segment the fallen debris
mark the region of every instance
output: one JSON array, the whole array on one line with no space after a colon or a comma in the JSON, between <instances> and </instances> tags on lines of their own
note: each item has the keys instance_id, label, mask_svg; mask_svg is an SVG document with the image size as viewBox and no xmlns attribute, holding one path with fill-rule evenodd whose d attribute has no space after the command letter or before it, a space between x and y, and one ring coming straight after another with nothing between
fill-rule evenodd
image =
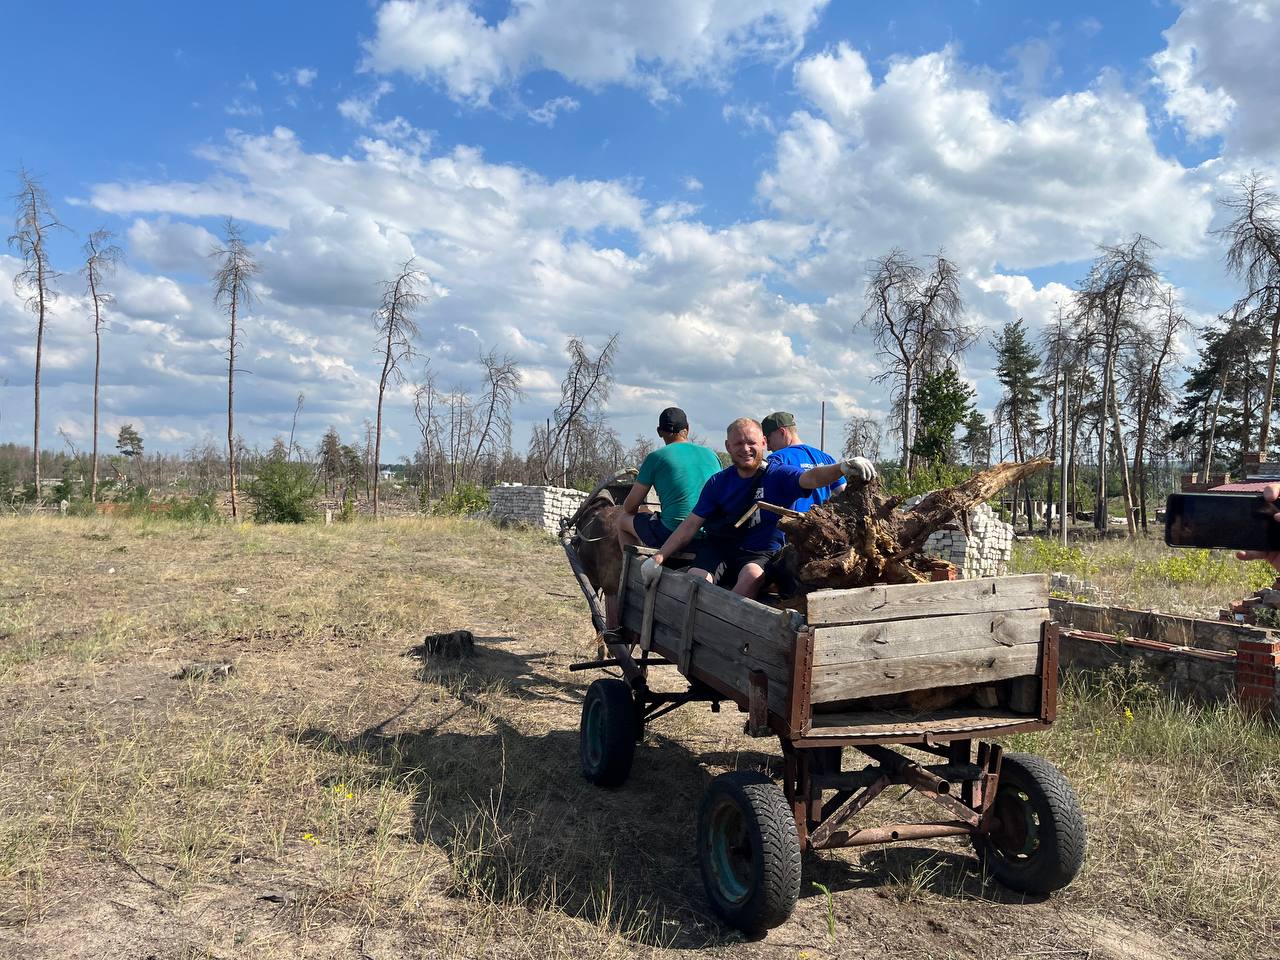
<instances>
[{"instance_id":1,"label":"fallen debris","mask_svg":"<svg viewBox=\"0 0 1280 960\"><path fill-rule=\"evenodd\" d=\"M234 670L233 663L224 661L217 662L194 662L183 667L173 678L177 680L220 681L228 678Z\"/></svg>"},{"instance_id":2,"label":"fallen debris","mask_svg":"<svg viewBox=\"0 0 1280 960\"><path fill-rule=\"evenodd\" d=\"M782 571L795 579L801 595L817 589L848 589L881 583L894 584L927 582L938 577L938 560L921 552L926 540L936 530L959 518L962 523L969 508L994 496L999 491L1046 468L1052 461L1042 458L1020 463L1003 463L974 475L959 485L928 494L909 513L897 510L903 498L882 495L879 480L863 485L851 484L828 502L798 516L783 516L778 525L788 540L777 562Z\"/></svg>"}]
</instances>

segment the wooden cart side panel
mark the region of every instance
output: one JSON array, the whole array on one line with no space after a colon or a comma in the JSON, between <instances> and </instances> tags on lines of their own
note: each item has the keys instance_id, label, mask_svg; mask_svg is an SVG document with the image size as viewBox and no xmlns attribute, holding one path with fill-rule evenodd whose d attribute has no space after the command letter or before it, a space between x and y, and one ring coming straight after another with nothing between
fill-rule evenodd
<instances>
[{"instance_id":1,"label":"wooden cart side panel","mask_svg":"<svg viewBox=\"0 0 1280 960\"><path fill-rule=\"evenodd\" d=\"M1040 641L1041 627L1049 611L1043 608L950 616L935 616L914 620L883 621L865 624L815 628L814 667L821 668L860 663L870 660L887 660L932 654L1015 646Z\"/></svg>"},{"instance_id":2,"label":"wooden cart side panel","mask_svg":"<svg viewBox=\"0 0 1280 960\"><path fill-rule=\"evenodd\" d=\"M695 651L706 646L756 662L769 673L784 677L790 675L791 645L783 646L775 620L773 637L763 637L740 628L707 610L705 603L707 594L717 589L705 584L693 595L693 622L689 624L691 578L677 574L669 579L666 575L653 600L652 618L656 635L661 626L664 636L664 645L679 652L684 648L683 640L688 634ZM645 594L634 588L629 590L625 604L620 611L623 624L640 633L644 620ZM677 588L681 593L677 596L672 595ZM674 577L680 577L682 582L676 583ZM673 590L663 589L670 583Z\"/></svg>"},{"instance_id":3,"label":"wooden cart side panel","mask_svg":"<svg viewBox=\"0 0 1280 960\"><path fill-rule=\"evenodd\" d=\"M807 621L812 626L829 626L928 617L937 614L951 615L1046 607L1048 599L1048 577L1042 574L1023 575L917 584L881 585L845 590L814 591L807 596Z\"/></svg>"},{"instance_id":4,"label":"wooden cart side panel","mask_svg":"<svg viewBox=\"0 0 1280 960\"><path fill-rule=\"evenodd\" d=\"M720 588L712 589L709 583L706 589L699 592L698 609L725 622L738 631L749 633L789 654L791 642L789 637L779 636L777 627L780 622L791 625L794 630L803 626L803 618L793 611L776 609ZM688 595L688 584L693 578L683 570L663 569L658 588L659 596L684 602ZM624 592L643 595L646 589L640 573L641 563L637 557L655 552L646 548L628 547L626 552L632 556L627 568Z\"/></svg>"},{"instance_id":5,"label":"wooden cart side panel","mask_svg":"<svg viewBox=\"0 0 1280 960\"><path fill-rule=\"evenodd\" d=\"M815 627L813 681L810 697L814 704L968 684L987 684L1016 677L1035 677L1042 667L1042 626L1048 615L1047 609L989 614L962 614L956 617L928 617L921 620L883 622L853 627Z\"/></svg>"},{"instance_id":6,"label":"wooden cart side panel","mask_svg":"<svg viewBox=\"0 0 1280 960\"><path fill-rule=\"evenodd\" d=\"M873 696L971 684L985 684L1012 678L1035 675L1040 662L1040 650L1038 642L1007 647L941 653L890 660L881 660L813 670L811 697L814 704Z\"/></svg>"},{"instance_id":7,"label":"wooden cart side panel","mask_svg":"<svg viewBox=\"0 0 1280 960\"><path fill-rule=\"evenodd\" d=\"M742 618L741 624L721 618L732 615L742 600L704 583L693 595L693 618L690 624L690 595L694 578L677 571L664 571L653 602L651 650L681 665L687 677L692 669L714 677L746 703L750 697L753 671L761 671L768 679L767 701L769 711L781 718L789 717L792 650L785 637L793 635L791 614L755 604L760 610L743 609L736 611ZM624 627L638 634L643 624L645 590L639 579L639 564L633 564L620 615ZM759 615L762 610L769 616L767 622Z\"/></svg>"}]
</instances>

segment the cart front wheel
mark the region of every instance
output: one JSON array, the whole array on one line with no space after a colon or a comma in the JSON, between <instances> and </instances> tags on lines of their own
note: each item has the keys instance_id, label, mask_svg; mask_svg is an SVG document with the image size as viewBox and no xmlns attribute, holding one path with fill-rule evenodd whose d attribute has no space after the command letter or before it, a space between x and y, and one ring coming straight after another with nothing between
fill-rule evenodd
<instances>
[{"instance_id":1,"label":"cart front wheel","mask_svg":"<svg viewBox=\"0 0 1280 960\"><path fill-rule=\"evenodd\" d=\"M1086 841L1082 810L1074 790L1056 766L1035 755L1012 753L1004 755L993 808L994 822L991 833L973 838L978 857L991 876L1014 891L1048 894L1067 886L1081 869Z\"/></svg>"},{"instance_id":2,"label":"cart front wheel","mask_svg":"<svg viewBox=\"0 0 1280 960\"><path fill-rule=\"evenodd\" d=\"M626 780L631 770L637 738L637 720L631 688L624 681L609 678L596 680L589 686L583 706L580 728L580 753L583 776L591 783L606 787L618 786Z\"/></svg>"},{"instance_id":3,"label":"cart front wheel","mask_svg":"<svg viewBox=\"0 0 1280 960\"><path fill-rule=\"evenodd\" d=\"M707 896L714 910L731 926L755 935L782 923L791 915L800 893L801 853L793 814L781 789L762 773L733 772L717 776L708 787L699 812L697 838L698 859Z\"/></svg>"}]
</instances>

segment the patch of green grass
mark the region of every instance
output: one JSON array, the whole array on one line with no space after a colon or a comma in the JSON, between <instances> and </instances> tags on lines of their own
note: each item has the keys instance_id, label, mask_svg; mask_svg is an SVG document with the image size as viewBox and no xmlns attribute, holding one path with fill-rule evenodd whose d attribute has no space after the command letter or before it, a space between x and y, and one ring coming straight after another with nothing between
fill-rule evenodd
<instances>
[{"instance_id":1,"label":"patch of green grass","mask_svg":"<svg viewBox=\"0 0 1280 960\"><path fill-rule=\"evenodd\" d=\"M1195 549L1173 549L1154 539L1090 541L1063 546L1057 541L1038 537L1014 544L1011 573L1060 572L1080 577L1093 585L1100 603L1188 615L1216 618L1219 609L1274 582L1277 572L1264 562L1241 563L1230 552Z\"/></svg>"}]
</instances>

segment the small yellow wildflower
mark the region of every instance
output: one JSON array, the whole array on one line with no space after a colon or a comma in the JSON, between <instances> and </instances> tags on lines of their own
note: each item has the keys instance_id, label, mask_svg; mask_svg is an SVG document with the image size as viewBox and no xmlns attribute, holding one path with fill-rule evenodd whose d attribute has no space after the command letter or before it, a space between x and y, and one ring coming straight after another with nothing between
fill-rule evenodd
<instances>
[{"instance_id":1,"label":"small yellow wildflower","mask_svg":"<svg viewBox=\"0 0 1280 960\"><path fill-rule=\"evenodd\" d=\"M318 845L319 841L311 832L306 832L301 835L303 840L314 845Z\"/></svg>"},{"instance_id":2,"label":"small yellow wildflower","mask_svg":"<svg viewBox=\"0 0 1280 960\"><path fill-rule=\"evenodd\" d=\"M1132 723L1134 720L1134 715L1131 709L1127 705L1124 710L1124 716L1126 723Z\"/></svg>"}]
</instances>

